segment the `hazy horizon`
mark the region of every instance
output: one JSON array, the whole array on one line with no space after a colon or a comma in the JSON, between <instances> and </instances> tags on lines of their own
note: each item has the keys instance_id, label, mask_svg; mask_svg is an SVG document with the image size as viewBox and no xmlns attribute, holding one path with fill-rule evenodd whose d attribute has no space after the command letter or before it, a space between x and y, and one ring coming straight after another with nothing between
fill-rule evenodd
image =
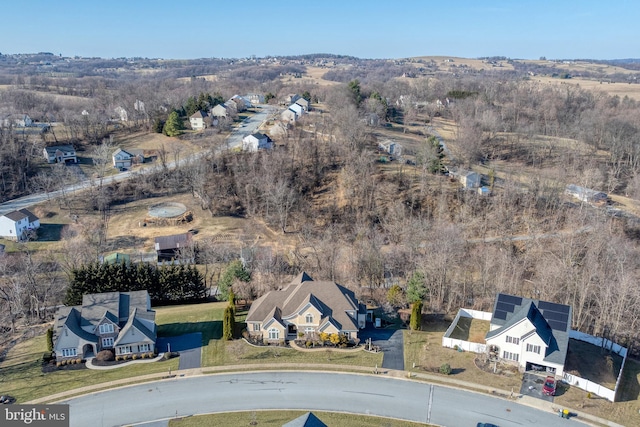
<instances>
[{"instance_id":1,"label":"hazy horizon","mask_svg":"<svg viewBox=\"0 0 640 427\"><path fill-rule=\"evenodd\" d=\"M515 59L588 59L611 60L637 57L637 40L640 33L634 20L640 13L640 3L622 0L610 4L591 0L577 1L523 0L516 2L505 0L482 1L462 0L446 2L408 0L392 3L375 0L364 3L325 1L313 1L302 4L290 1L268 2L250 0L240 3L201 3L193 8L165 0L129 2L117 0L106 3L61 0L54 6L43 0L33 0L26 13L23 5L12 1L3 7L5 19L0 29L0 53L7 54L49 52L67 57L194 59L205 58L232 58L305 55L314 52L353 56L364 59L402 58L422 56L445 56L471 58L502 56Z\"/></svg>"}]
</instances>

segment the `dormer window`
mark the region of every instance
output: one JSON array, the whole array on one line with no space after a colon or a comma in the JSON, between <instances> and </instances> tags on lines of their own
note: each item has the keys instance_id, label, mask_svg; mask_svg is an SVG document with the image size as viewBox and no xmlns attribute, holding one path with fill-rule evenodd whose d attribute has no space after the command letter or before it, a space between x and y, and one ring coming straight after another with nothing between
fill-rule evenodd
<instances>
[{"instance_id":1,"label":"dormer window","mask_svg":"<svg viewBox=\"0 0 640 427\"><path fill-rule=\"evenodd\" d=\"M114 328L113 324L109 323L104 323L99 326L99 330L100 334L114 333Z\"/></svg>"},{"instance_id":2,"label":"dormer window","mask_svg":"<svg viewBox=\"0 0 640 427\"><path fill-rule=\"evenodd\" d=\"M311 314L307 314L305 319L307 324L309 324L313 323L313 315Z\"/></svg>"}]
</instances>

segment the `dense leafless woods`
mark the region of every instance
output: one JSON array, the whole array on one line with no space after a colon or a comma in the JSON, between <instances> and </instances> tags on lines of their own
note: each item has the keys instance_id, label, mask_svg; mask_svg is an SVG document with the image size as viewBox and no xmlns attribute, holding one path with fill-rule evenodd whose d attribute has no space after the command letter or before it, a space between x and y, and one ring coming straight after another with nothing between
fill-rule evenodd
<instances>
[{"instance_id":1,"label":"dense leafless woods","mask_svg":"<svg viewBox=\"0 0 640 427\"><path fill-rule=\"evenodd\" d=\"M191 192L212 216L239 216L267 223L283 240L263 243L250 263L252 282L236 284L238 294L252 299L300 270L350 286L363 298L396 308L408 304L402 293L388 300L388 290L395 284L402 288L417 271L423 276L425 310L450 313L461 306L490 309L497 291L573 305L575 329L635 345L640 316L639 251L640 222L633 211L617 216L564 195L566 184L578 184L635 200L640 198L640 104L633 100L588 91L575 84L547 85L527 79L530 68L520 72L441 72L432 63L391 65L345 58L324 58L322 64L344 61L351 66L327 68L326 79L342 83L322 84L282 77L300 73L320 61L318 57L292 59L266 65L222 62L176 64L143 72L105 67L83 65L86 76L71 67L64 72L19 74L8 65L3 76L0 107L5 114L25 113L40 123L61 123L38 135L17 132L11 123L0 128L0 195L4 201L31 192L49 192L75 181L63 168L44 165L40 158L45 144L74 143L89 151L131 132L152 131L155 120L166 120L169 111L182 109L189 98L204 92L221 94L225 99L236 93L272 93L276 102L289 93L310 93L316 110L276 139L276 150L252 154L222 151L224 136L215 129L182 137L201 145L205 155L176 169L163 168L115 186L95 185L83 199L87 212L99 212L94 221L66 231L57 250L44 245L5 255L1 260L0 300L3 325L46 320L44 308L58 305L69 270L104 253L110 206L161 194ZM480 168L494 189L490 198L463 190L446 175L432 173L427 166L437 153L426 142L442 122L452 123L452 135L444 138L454 154L443 160L449 167ZM423 143L411 153L416 162L380 163L376 143L389 124L402 135L412 135ZM234 257L232 249L205 236L198 242L202 264L220 266ZM123 105L130 113L128 124L116 130L113 110ZM179 146L165 152L168 158L181 156ZM60 198L56 200L64 209L77 202ZM141 100L145 108L133 108Z\"/></svg>"}]
</instances>

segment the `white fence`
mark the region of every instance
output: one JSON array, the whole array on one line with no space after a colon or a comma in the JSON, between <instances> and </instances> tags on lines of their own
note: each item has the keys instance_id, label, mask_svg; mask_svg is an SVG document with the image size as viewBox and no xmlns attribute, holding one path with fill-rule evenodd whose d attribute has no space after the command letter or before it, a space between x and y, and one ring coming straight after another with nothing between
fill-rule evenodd
<instances>
[{"instance_id":1,"label":"white fence","mask_svg":"<svg viewBox=\"0 0 640 427\"><path fill-rule=\"evenodd\" d=\"M481 320L490 321L492 316L492 312L486 312L469 309L459 309L458 313L442 338L442 346L448 348L457 348L476 353L482 353L486 352L486 344L471 342L458 339L452 339L450 337L458 323L460 317L471 318Z\"/></svg>"},{"instance_id":2,"label":"white fence","mask_svg":"<svg viewBox=\"0 0 640 427\"><path fill-rule=\"evenodd\" d=\"M614 402L616 393L615 391L583 378L564 372L563 377L563 381L571 385L579 388L588 392L591 392L612 402Z\"/></svg>"},{"instance_id":3,"label":"white fence","mask_svg":"<svg viewBox=\"0 0 640 427\"><path fill-rule=\"evenodd\" d=\"M627 349L619 345L601 337L595 337L585 333L571 330L569 334L570 338L590 343L602 347L606 348L623 357L623 359L614 389L612 390L586 379L564 372L563 377L563 381L571 385L595 394L615 403L616 394L620 384L627 356Z\"/></svg>"}]
</instances>

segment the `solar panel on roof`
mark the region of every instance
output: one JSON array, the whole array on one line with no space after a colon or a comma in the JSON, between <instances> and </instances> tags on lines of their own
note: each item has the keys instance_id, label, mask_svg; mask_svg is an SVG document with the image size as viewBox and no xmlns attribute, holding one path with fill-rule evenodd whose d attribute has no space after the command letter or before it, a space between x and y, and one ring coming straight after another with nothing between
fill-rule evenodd
<instances>
[{"instance_id":1,"label":"solar panel on roof","mask_svg":"<svg viewBox=\"0 0 640 427\"><path fill-rule=\"evenodd\" d=\"M552 320L564 322L566 323L568 320L568 314L561 313L548 310L545 310L542 312L544 317L548 320Z\"/></svg>"},{"instance_id":2,"label":"solar panel on roof","mask_svg":"<svg viewBox=\"0 0 640 427\"><path fill-rule=\"evenodd\" d=\"M496 305L496 310L499 310L512 313L514 310L514 305L509 304L502 302L498 302Z\"/></svg>"},{"instance_id":3,"label":"solar panel on roof","mask_svg":"<svg viewBox=\"0 0 640 427\"><path fill-rule=\"evenodd\" d=\"M566 305L553 303L544 301L540 301L538 305L538 307L542 310L548 310L556 312L563 313L568 315L570 310L570 307Z\"/></svg>"},{"instance_id":4,"label":"solar panel on roof","mask_svg":"<svg viewBox=\"0 0 640 427\"><path fill-rule=\"evenodd\" d=\"M522 303L522 299L521 297L517 297L515 296L502 294L502 302L503 302L514 305L521 305Z\"/></svg>"},{"instance_id":5,"label":"solar panel on roof","mask_svg":"<svg viewBox=\"0 0 640 427\"><path fill-rule=\"evenodd\" d=\"M507 312L500 310L496 310L494 316L493 316L495 319L506 320Z\"/></svg>"},{"instance_id":6,"label":"solar panel on roof","mask_svg":"<svg viewBox=\"0 0 640 427\"><path fill-rule=\"evenodd\" d=\"M554 320L548 320L547 322L552 329L555 330L566 331L567 327L567 322L563 322Z\"/></svg>"}]
</instances>

